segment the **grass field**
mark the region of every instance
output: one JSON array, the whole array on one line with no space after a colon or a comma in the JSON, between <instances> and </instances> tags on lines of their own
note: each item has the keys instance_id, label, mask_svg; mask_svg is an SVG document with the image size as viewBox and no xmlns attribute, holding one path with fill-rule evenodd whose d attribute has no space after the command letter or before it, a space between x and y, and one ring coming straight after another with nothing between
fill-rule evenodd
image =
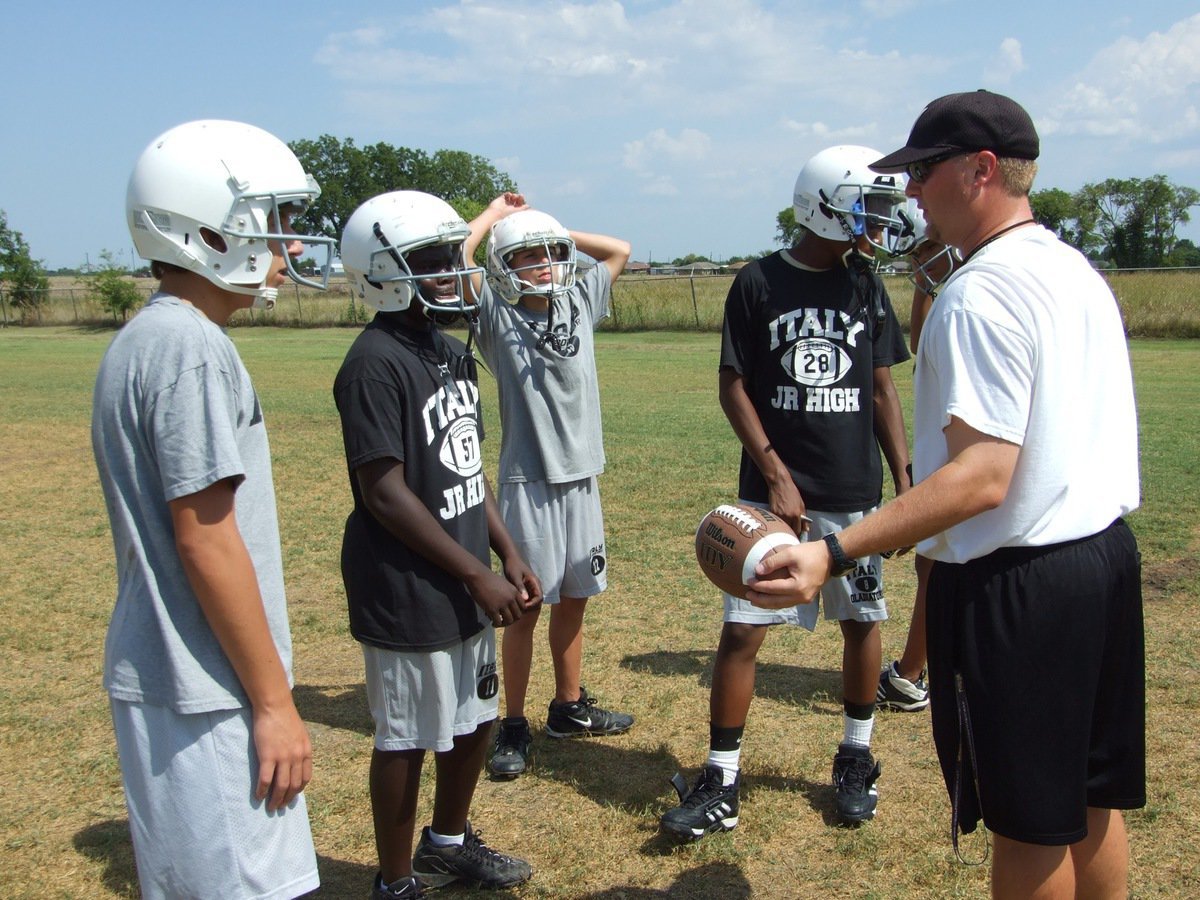
<instances>
[{"instance_id":1,"label":"grass field","mask_svg":"<svg viewBox=\"0 0 1200 900\"><path fill-rule=\"evenodd\" d=\"M838 628L823 621L814 634L778 629L765 642L745 746L742 821L736 831L682 848L657 835L657 816L675 801L667 780L681 766L690 778L707 748L708 678L722 607L693 562L692 531L702 513L735 492L737 445L716 404L716 333L607 332L597 339L609 464L602 481L610 542L611 588L589 609L584 680L601 702L637 715L635 729L616 738L553 743L537 735L531 773L511 783L480 782L472 819L491 845L527 856L536 871L531 883L509 896L524 898L986 897L987 869L957 863L949 844L949 808L933 755L927 714L879 714L873 748L883 764L878 818L856 831L833 826L829 762L841 730ZM55 327L0 330L0 374L5 392L0 417L0 573L0 898L137 896L126 815L101 677L102 642L115 591L112 548L88 439L91 384L110 330ZM330 385L354 330L245 328L231 331L259 388L271 435L295 648L296 700L313 736L317 771L308 793L323 882L321 898L364 898L376 864L365 781L372 740L358 649L349 636L337 559L349 495ZM1191 778L1200 759L1200 621L1195 614L1200 506L1200 342L1135 341L1133 351L1141 424L1144 506L1130 518L1144 553L1147 633L1149 804L1128 817L1132 844L1131 895L1141 898L1199 896L1200 791ZM900 652L915 583L907 558L886 570L893 617L884 627L885 655ZM535 728L540 727L552 682L546 659L543 619L530 695ZM493 472L500 438L491 378L481 379L489 417L488 470ZM912 397L908 365L894 370L906 407ZM967 854L979 859L984 848L977 835L964 843ZM433 786L427 782L421 802L426 820Z\"/></svg>"}]
</instances>

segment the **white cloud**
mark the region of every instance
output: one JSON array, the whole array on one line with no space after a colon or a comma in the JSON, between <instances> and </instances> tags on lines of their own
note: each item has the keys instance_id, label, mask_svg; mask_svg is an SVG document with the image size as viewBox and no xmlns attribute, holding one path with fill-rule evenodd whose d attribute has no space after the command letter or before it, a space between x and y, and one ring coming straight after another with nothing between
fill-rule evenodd
<instances>
[{"instance_id":1,"label":"white cloud","mask_svg":"<svg viewBox=\"0 0 1200 900\"><path fill-rule=\"evenodd\" d=\"M1070 84L1040 124L1046 133L1077 134L1098 137L1118 137L1155 144L1188 138L1195 139L1200 127L1200 13L1176 23L1164 32L1153 32L1141 40L1125 37L1098 52Z\"/></svg>"},{"instance_id":2,"label":"white cloud","mask_svg":"<svg viewBox=\"0 0 1200 900\"><path fill-rule=\"evenodd\" d=\"M641 171L654 167L657 163L673 164L682 161L697 161L703 159L708 155L712 142L710 137L704 132L691 128L684 128L675 136L671 136L663 129L659 127L642 138L624 144L624 163L626 167L635 171Z\"/></svg>"},{"instance_id":3,"label":"white cloud","mask_svg":"<svg viewBox=\"0 0 1200 900\"><path fill-rule=\"evenodd\" d=\"M785 130L804 137L810 137L825 145L832 145L840 143L856 143L878 134L875 123L851 125L841 128L832 128L822 121L804 122L784 118L780 124Z\"/></svg>"},{"instance_id":4,"label":"white cloud","mask_svg":"<svg viewBox=\"0 0 1200 900\"><path fill-rule=\"evenodd\" d=\"M622 3L611 0L560 4L551 0L450 0L423 12L388 18L380 15L365 25L328 35L314 58L335 80L395 92L397 103L417 104L423 91L454 85L466 88L465 103L505 91L523 109L539 101L551 109L587 109L608 112L651 107L673 112L703 104L706 114L734 116L748 104L776 101L787 95L796 103L845 103L848 84L874 84L894 88L898 81L911 81L910 68L891 47L878 52L855 21L856 12L807 0L785 5L766 0L670 0L664 4ZM856 104L882 103L876 92L860 92ZM897 10L913 0L876 0L876 5Z\"/></svg>"},{"instance_id":5,"label":"white cloud","mask_svg":"<svg viewBox=\"0 0 1200 900\"><path fill-rule=\"evenodd\" d=\"M1002 85L1008 83L1017 74L1025 70L1026 66L1023 57L1021 42L1012 37L1004 39L985 70L984 77L987 83L995 85Z\"/></svg>"}]
</instances>

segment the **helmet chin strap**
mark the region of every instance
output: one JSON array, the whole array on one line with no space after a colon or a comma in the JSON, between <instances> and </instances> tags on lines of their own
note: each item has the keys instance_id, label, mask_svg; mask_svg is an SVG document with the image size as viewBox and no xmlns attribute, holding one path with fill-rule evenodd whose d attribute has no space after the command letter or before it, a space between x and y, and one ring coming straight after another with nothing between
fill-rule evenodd
<instances>
[{"instance_id":1,"label":"helmet chin strap","mask_svg":"<svg viewBox=\"0 0 1200 900\"><path fill-rule=\"evenodd\" d=\"M278 288L267 287L263 285L256 286L240 285L226 283L219 285L230 292L254 298L251 308L261 310L271 310L275 307L278 295Z\"/></svg>"},{"instance_id":2,"label":"helmet chin strap","mask_svg":"<svg viewBox=\"0 0 1200 900\"><path fill-rule=\"evenodd\" d=\"M862 313L869 328L883 324L886 317L886 312L880 292L871 290L870 276L874 273L875 260L860 251L855 244L841 257L851 277L852 287L857 303L857 308L854 312L855 317Z\"/></svg>"}]
</instances>

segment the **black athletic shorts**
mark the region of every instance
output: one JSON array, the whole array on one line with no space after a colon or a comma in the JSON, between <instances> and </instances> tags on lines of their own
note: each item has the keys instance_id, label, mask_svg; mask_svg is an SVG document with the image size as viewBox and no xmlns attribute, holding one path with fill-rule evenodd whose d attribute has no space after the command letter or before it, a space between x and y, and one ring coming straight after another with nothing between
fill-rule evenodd
<instances>
[{"instance_id":1,"label":"black athletic shorts","mask_svg":"<svg viewBox=\"0 0 1200 900\"><path fill-rule=\"evenodd\" d=\"M995 834L1031 844L1067 845L1086 837L1086 808L1131 809L1145 805L1145 715L1144 652L1140 560L1135 538L1122 519L1095 535L1051 546L1001 549L965 564L934 563L927 592L927 629L931 704L935 742L944 778L962 831L973 832L980 817Z\"/></svg>"}]
</instances>

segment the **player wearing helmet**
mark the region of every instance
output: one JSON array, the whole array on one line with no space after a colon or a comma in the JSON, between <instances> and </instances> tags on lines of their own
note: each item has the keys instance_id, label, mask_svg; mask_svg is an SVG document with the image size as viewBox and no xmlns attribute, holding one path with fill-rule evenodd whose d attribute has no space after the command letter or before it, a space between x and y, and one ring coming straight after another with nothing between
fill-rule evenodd
<instances>
[{"instance_id":1,"label":"player wearing helmet","mask_svg":"<svg viewBox=\"0 0 1200 900\"><path fill-rule=\"evenodd\" d=\"M310 739L291 698L291 648L270 456L262 411L247 371L223 328L238 309L269 304L304 249L290 222L320 190L284 143L261 129L237 122L209 120L185 123L157 137L137 159L127 190L127 215L134 244L161 281L159 289L112 341L100 366L93 400L92 441L116 549L118 591L105 645L104 683L109 693L142 897L288 898L309 892L319 884L303 789L313 775ZM305 239L331 250L331 240Z\"/></svg>"},{"instance_id":2,"label":"player wearing helmet","mask_svg":"<svg viewBox=\"0 0 1200 900\"><path fill-rule=\"evenodd\" d=\"M611 287L622 271L631 251L628 242L608 236L567 230L553 216L526 207L523 196L508 193L495 199L471 225L468 253L486 237L487 281L480 294L479 345L497 380L503 432L499 466L499 504L503 518L542 581L551 614L548 634L555 679L555 694L548 707L545 730L551 738L622 733L633 725L633 716L600 708L582 685L583 621L587 601L607 586L607 555L598 481L605 464L593 337L594 324L608 315ZM505 631L502 648L506 714L499 724L488 768L495 777L512 778L526 770L532 737L525 709L537 615L536 611ZM584 272L577 264L577 250L597 261Z\"/></svg>"},{"instance_id":3,"label":"player wearing helmet","mask_svg":"<svg viewBox=\"0 0 1200 900\"><path fill-rule=\"evenodd\" d=\"M909 347L916 354L922 329L937 292L959 262L958 250L939 241L936 227L928 224L915 201L909 197L906 209L898 214L907 224L895 249L896 255L907 257L910 262L909 279L914 286L910 319ZM921 711L930 705L926 670L925 603L928 575L932 562L918 553L913 560L918 582L905 646L901 657L890 661L880 674L876 698L878 706L899 711Z\"/></svg>"},{"instance_id":4,"label":"player wearing helmet","mask_svg":"<svg viewBox=\"0 0 1200 900\"><path fill-rule=\"evenodd\" d=\"M341 258L357 296L378 312L349 349L335 381L334 395L341 421L353 502L345 529L341 562L353 635L363 646L368 698L376 729L369 785L380 868L372 891L375 898L420 896L423 887L438 887L455 881L495 888L517 885L532 875L528 863L489 849L467 822L498 706L495 629L518 622L540 603L541 587L503 523L482 467L481 443L483 433L475 360L463 343L439 328L476 311L476 281L483 270L467 266L464 243L469 227L444 200L418 191L396 191L367 200L349 217L342 235ZM423 828L414 858L415 815L425 751L435 753L437 776L431 825ZM503 576L492 571L489 544L503 564Z\"/></svg>"},{"instance_id":5,"label":"player wearing helmet","mask_svg":"<svg viewBox=\"0 0 1200 900\"><path fill-rule=\"evenodd\" d=\"M908 454L901 410L889 367L909 358L896 317L872 264L876 249L894 249L905 225L897 213L904 200L902 178L875 175L866 165L878 156L866 147L836 146L816 154L801 167L794 190L794 215L805 231L794 246L747 265L735 279L726 301L719 374L720 403L742 445L739 491L741 502L766 507L789 523L803 541L831 535L881 502L882 475L879 448L883 448L897 493L909 489ZM770 624L798 624L814 630L819 612L815 604L775 613L726 594L724 622L714 665L710 698L710 752L697 781L690 789L680 775L673 780L682 802L661 817L663 831L685 840L736 827L739 812L740 750L754 687L756 656ZM844 642L842 678L844 734L833 761L836 816L843 823L859 823L874 816L879 767L869 751L882 651L878 624L887 618L879 554L842 562L841 570L823 595L826 618L839 620Z\"/></svg>"}]
</instances>

